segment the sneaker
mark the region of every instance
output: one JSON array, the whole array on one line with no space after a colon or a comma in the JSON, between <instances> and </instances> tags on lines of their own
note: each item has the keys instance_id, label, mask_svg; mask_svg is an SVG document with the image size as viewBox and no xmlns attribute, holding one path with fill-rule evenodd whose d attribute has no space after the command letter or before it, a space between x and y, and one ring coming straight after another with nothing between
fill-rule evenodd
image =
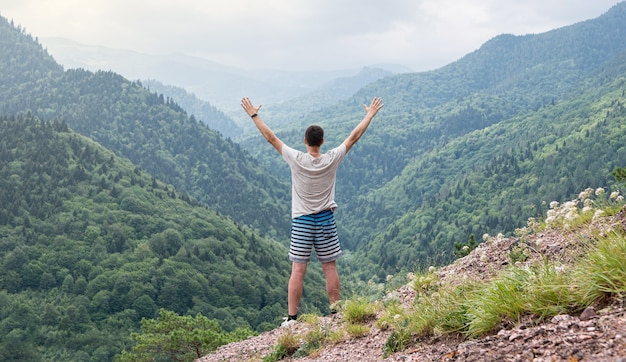
<instances>
[{"instance_id":1,"label":"sneaker","mask_svg":"<svg viewBox=\"0 0 626 362\"><path fill-rule=\"evenodd\" d=\"M297 320L293 319L288 319L288 317L284 317L283 320L283 322L281 324L281 328L290 326L295 324L296 322L297 324Z\"/></svg>"}]
</instances>

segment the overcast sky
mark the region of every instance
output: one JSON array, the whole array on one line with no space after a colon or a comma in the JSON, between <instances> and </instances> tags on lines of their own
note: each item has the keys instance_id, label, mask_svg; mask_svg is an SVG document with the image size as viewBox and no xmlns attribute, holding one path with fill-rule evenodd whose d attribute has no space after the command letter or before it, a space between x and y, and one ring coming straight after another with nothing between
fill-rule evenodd
<instances>
[{"instance_id":1,"label":"overcast sky","mask_svg":"<svg viewBox=\"0 0 626 362\"><path fill-rule=\"evenodd\" d=\"M416 72L437 68L451 62L476 49L492 37L504 33L519 35L542 32L600 16L620 1L614 0L313 0L23 0L0 0L0 14L25 28L28 33L41 39L48 37L62 37L85 44L132 50L149 54L181 53L198 56L228 65L247 68L273 68L289 70L335 70L387 63L401 64Z\"/></svg>"}]
</instances>

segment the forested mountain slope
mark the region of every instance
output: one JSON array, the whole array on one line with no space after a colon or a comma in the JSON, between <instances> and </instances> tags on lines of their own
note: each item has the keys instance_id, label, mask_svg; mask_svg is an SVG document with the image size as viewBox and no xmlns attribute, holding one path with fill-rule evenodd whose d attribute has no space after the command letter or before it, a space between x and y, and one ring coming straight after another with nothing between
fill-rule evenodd
<instances>
[{"instance_id":1,"label":"forested mountain slope","mask_svg":"<svg viewBox=\"0 0 626 362\"><path fill-rule=\"evenodd\" d=\"M326 129L325 149L339 145L363 116L362 105L381 95L386 103L367 133L348 155L338 174L337 215L345 248L353 252L344 261L346 269L364 277L369 273L378 277L438 259L449 260L453 244L492 230L512 232L531 216L539 215L544 201L568 199L582 188L611 184L610 168L620 166L622 151L623 64L626 47L626 3L620 3L600 17L541 34L519 36L501 35L455 62L434 71L386 77L365 87L351 97L305 115L281 129L279 137L291 145L302 148L303 124L318 123ZM26 71L15 58L31 59L19 52L25 51L40 60L36 78L30 72L23 79L12 76L0 80L10 86L1 95L0 111L11 114L28 108L46 119L66 119L71 128L90 136L161 178L232 218L285 239L288 229L288 169L261 137L243 145L273 172L269 173L237 146L202 126L175 103L109 72L63 71L52 63L34 40L5 23L8 32L2 39L18 36L20 41L9 41L3 67L20 74ZM592 131L595 127L603 131L597 137ZM566 159L569 167L558 163Z\"/></svg>"},{"instance_id":2,"label":"forested mountain slope","mask_svg":"<svg viewBox=\"0 0 626 362\"><path fill-rule=\"evenodd\" d=\"M0 18L0 115L13 115L29 110L36 116L46 120L58 119L67 123L71 129L95 139L104 146L129 159L157 177L174 185L215 210L243 223L254 226L264 232L285 239L289 229L289 189L286 180L279 180L257 165L256 161L236 143L226 139L189 115L177 104L170 99L150 92L137 82L131 82L112 72L91 72L78 69L63 71L30 35L12 25L4 18Z\"/></svg>"},{"instance_id":3,"label":"forested mountain slope","mask_svg":"<svg viewBox=\"0 0 626 362\"><path fill-rule=\"evenodd\" d=\"M29 116L0 117L0 360L107 361L130 345L130 332L138 331L141 318L155 318L159 308L192 315L199 313L218 321L225 330L246 327L262 330L275 327L286 310L286 288L290 268L284 246L193 201L186 195L89 139L70 131L64 123L43 122ZM309 308L326 308L320 271L311 270L309 277Z\"/></svg>"},{"instance_id":4,"label":"forested mountain slope","mask_svg":"<svg viewBox=\"0 0 626 362\"><path fill-rule=\"evenodd\" d=\"M385 106L339 170L337 187L339 207L337 217L344 230L344 242L348 249L366 251L368 263L361 266L362 258L356 257L345 262L350 269L381 276L402 268L426 263L426 259L450 259L454 242L466 242L473 232L478 242L483 231L509 231L524 225L528 216L539 216L538 203L568 199L582 187L606 185L612 181L611 168L622 162L620 116L624 53L626 49L626 3L619 3L600 17L540 34L518 36L500 35L487 42L480 48L455 62L434 71L387 77L364 88L352 98L303 117L306 123L318 123L326 129L326 149L338 145L363 116L362 104L370 101L373 96L382 96ZM280 132L279 136L288 143L301 146L303 127L300 123L293 129ZM571 163L567 169L551 167L546 154L562 160L562 152L571 153L568 159ZM274 158L263 158L278 175L288 171ZM579 164L581 159L598 159L592 173ZM473 190L468 186L477 173L485 176L475 180ZM496 212L493 205L498 202L507 207ZM592 127L600 127L603 131L595 136ZM588 130L592 136L577 138ZM519 182L530 185L518 190ZM422 214L421 222L411 220ZM601 134L604 147L597 143Z\"/></svg>"},{"instance_id":5,"label":"forested mountain slope","mask_svg":"<svg viewBox=\"0 0 626 362\"><path fill-rule=\"evenodd\" d=\"M239 126L231 119L210 103L202 100L198 98L193 94L188 93L185 89L179 87L166 85L156 80L142 80L141 83L150 90L168 97L181 106L187 113L192 114L200 121L206 124L210 128L219 132L225 137L234 139L242 134L243 129Z\"/></svg>"},{"instance_id":6,"label":"forested mountain slope","mask_svg":"<svg viewBox=\"0 0 626 362\"><path fill-rule=\"evenodd\" d=\"M454 140L411 163L400 176L381 189L361 199L366 220L379 220L390 215L398 214L397 210L411 210L395 221L383 226L386 230L357 252L355 257L359 262L359 271L377 270L380 277L403 268L412 269L425 262L444 263L451 261L454 243L465 244L473 234L477 242L485 232L491 234L505 230L511 235L516 228L525 226L527 218L545 214L550 201L565 201L579 190L589 187L605 187L613 189L617 188L612 172L616 167L623 167L626 159L626 68L617 74L610 68L614 78L598 88L592 88L578 97L547 106L529 115L514 118ZM418 205L415 195L421 195L423 201ZM372 226L373 222L362 226L366 229Z\"/></svg>"},{"instance_id":7,"label":"forested mountain slope","mask_svg":"<svg viewBox=\"0 0 626 362\"><path fill-rule=\"evenodd\" d=\"M433 148L413 158L396 178L383 187L359 198L352 210L364 211L364 218L372 221L353 228L362 231L362 238L377 234L375 242L363 244L369 265L375 265L381 277L404 266L410 268L434 259L450 261L453 242L465 243L473 233L479 242L482 234L505 230L510 233L524 225L527 218L541 215L546 207L545 202L566 200L579 190L588 187L611 186L614 181L610 171L624 163L626 136L624 107L626 82L626 3L622 3L600 18L540 35L515 38L506 36L495 39L476 52L441 70L441 72L464 69L456 74L481 74L482 78L476 77L476 91L466 96L460 95L443 106L426 110L434 115L435 130ZM514 66L489 58L490 53L509 60ZM418 147L429 139L417 136L414 141ZM382 235L377 231L382 228L386 230ZM361 271L369 269L359 264ZM564 41L568 46L557 46Z\"/></svg>"},{"instance_id":8,"label":"forested mountain slope","mask_svg":"<svg viewBox=\"0 0 626 362\"><path fill-rule=\"evenodd\" d=\"M352 97L355 93L365 86L385 77L390 77L394 74L390 71L373 67L365 67L358 74L338 78L321 86L314 90L296 98L288 99L282 102L274 104L265 104L262 109L264 117L272 121L272 126L275 131L279 131L283 129L291 129L295 126L300 126L304 127L308 126L308 120L305 115L316 112L321 109L327 106ZM246 123L252 131L252 137L257 136L257 131L252 122ZM250 137L248 131L243 138L246 143Z\"/></svg>"}]
</instances>

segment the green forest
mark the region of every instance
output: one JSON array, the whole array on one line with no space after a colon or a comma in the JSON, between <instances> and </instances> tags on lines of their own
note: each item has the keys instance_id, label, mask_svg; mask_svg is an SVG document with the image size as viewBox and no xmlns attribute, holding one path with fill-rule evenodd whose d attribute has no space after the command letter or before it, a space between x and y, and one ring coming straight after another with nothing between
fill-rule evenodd
<instances>
[{"instance_id":1,"label":"green forest","mask_svg":"<svg viewBox=\"0 0 626 362\"><path fill-rule=\"evenodd\" d=\"M222 330L230 331L240 328L259 330L272 329L284 314L289 265L285 257L287 250L283 245L259 236L258 232L227 219L152 176L89 139L70 131L65 123L40 121L29 115L0 119L0 159L4 166L0 171L0 230L2 258L0 273L0 335L20 334L20 349L12 338L0 345L0 359L7 361L16 359L9 354L14 350L39 351L47 360L108 360L128 346L131 331L136 331L142 318L155 318L160 308L182 314L200 314L218 320ZM313 289L310 296L321 306L325 296ZM312 272L309 284L321 284L319 273Z\"/></svg>"},{"instance_id":2,"label":"green forest","mask_svg":"<svg viewBox=\"0 0 626 362\"><path fill-rule=\"evenodd\" d=\"M213 330L241 337L276 327L286 310L286 287L291 267L286 257L290 222L289 168L258 134L224 135L210 127L212 121L228 124L220 110L209 109L201 122L189 107L113 72L62 68L25 29L0 16L0 359L8 361L110 361L137 342L130 337L155 318L171 316L204 316ZM325 150L340 144L363 116L363 106L375 96L383 97L385 107L339 169L337 184L337 219L345 257L338 262L344 296L358 293L367 281L382 282L388 276L448 263L455 258L455 245L481 240L482 234L512 234L530 218L544 215L550 201L566 201L588 187L619 188L612 171L626 166L626 2L597 18L537 35L499 35L457 61L434 71L390 76L371 74L377 78L348 97L339 85L293 102L298 108L282 105L273 106L267 120L283 141L302 150L303 122L321 124L326 130ZM312 263L305 285L303 312L326 313L328 309L320 263ZM308 111L298 118L295 109Z\"/></svg>"}]
</instances>

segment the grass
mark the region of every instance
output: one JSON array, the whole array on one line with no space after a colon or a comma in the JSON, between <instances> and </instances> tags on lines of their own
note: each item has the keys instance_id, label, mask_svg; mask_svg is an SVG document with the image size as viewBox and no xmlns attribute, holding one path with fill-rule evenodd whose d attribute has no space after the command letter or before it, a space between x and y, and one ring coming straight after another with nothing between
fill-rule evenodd
<instances>
[{"instance_id":1,"label":"grass","mask_svg":"<svg viewBox=\"0 0 626 362\"><path fill-rule=\"evenodd\" d=\"M355 324L362 324L368 322L376 317L377 310L377 306L374 304L369 302L364 298L355 298L357 299L350 300L346 302L343 308L343 312L344 318L348 323Z\"/></svg>"},{"instance_id":2,"label":"grass","mask_svg":"<svg viewBox=\"0 0 626 362\"><path fill-rule=\"evenodd\" d=\"M584 259L579 263L574 271L574 277L578 282L578 298L588 301L592 301L607 297L616 296L622 299L626 294L626 239L623 233L612 232L600 237L599 236L595 245L588 245L588 251Z\"/></svg>"},{"instance_id":3,"label":"grass","mask_svg":"<svg viewBox=\"0 0 626 362\"><path fill-rule=\"evenodd\" d=\"M588 245L588 250L574 265L566 266L543 259L538 265L522 267L509 267L490 280L482 283L470 282L454 287L441 286L437 289L431 288L417 298L410 311L402 311L392 304L377 322L377 327L393 330L384 347L386 355L405 349L413 338L432 335L451 334L461 335L467 338L481 337L503 327L512 326L529 319L538 322L556 315L577 312L595 303L615 297L621 300L626 294L626 234L622 232L612 232L604 236L598 236L593 243Z\"/></svg>"},{"instance_id":4,"label":"grass","mask_svg":"<svg viewBox=\"0 0 626 362\"><path fill-rule=\"evenodd\" d=\"M494 332L502 327L511 326L530 320L538 322L556 315L578 312L588 306L615 298L622 300L626 295L626 233L620 228L610 231L604 230L585 244L585 252L574 263L567 265L544 258L534 265L516 263L488 281L466 283L452 287L439 284L430 272L413 276L412 288L417 292L416 301L409 311L400 310L397 305L389 305L376 324L379 328L393 330L383 348L386 356L406 348L413 338L432 335L455 334L470 338L478 337ZM623 208L623 202L610 204L604 197L602 211L589 207L593 202L586 201L592 192L588 189L578 202L571 202L553 206L550 220L540 225L533 218L530 232L554 228L570 231L585 228L602 217L615 214ZM527 260L527 253L522 259L521 254L510 256L513 262ZM577 205L586 205L582 210ZM530 233L525 229L523 234Z\"/></svg>"},{"instance_id":5,"label":"grass","mask_svg":"<svg viewBox=\"0 0 626 362\"><path fill-rule=\"evenodd\" d=\"M277 344L274 348L272 352L267 356L262 359L263 362L275 362L281 360L294 354L298 350L299 346L299 341L297 337L293 334L291 330L287 329L278 339Z\"/></svg>"}]
</instances>

